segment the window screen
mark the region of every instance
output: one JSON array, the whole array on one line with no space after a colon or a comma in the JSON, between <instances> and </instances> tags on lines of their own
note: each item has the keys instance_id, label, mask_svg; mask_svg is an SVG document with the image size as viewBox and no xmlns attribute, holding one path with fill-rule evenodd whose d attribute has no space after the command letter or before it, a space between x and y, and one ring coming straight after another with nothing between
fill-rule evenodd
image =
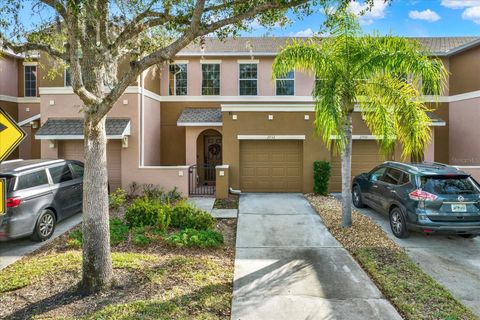
<instances>
[{"instance_id":1,"label":"window screen","mask_svg":"<svg viewBox=\"0 0 480 320\"><path fill-rule=\"evenodd\" d=\"M239 95L257 95L258 91L257 84L257 64L239 64Z\"/></svg>"},{"instance_id":2,"label":"window screen","mask_svg":"<svg viewBox=\"0 0 480 320\"><path fill-rule=\"evenodd\" d=\"M25 95L27 97L35 97L37 94L36 90L37 72L36 66L24 66L24 75Z\"/></svg>"},{"instance_id":3,"label":"window screen","mask_svg":"<svg viewBox=\"0 0 480 320\"><path fill-rule=\"evenodd\" d=\"M280 78L276 78L276 95L294 95L295 80L294 79L294 71L290 72L286 75Z\"/></svg>"},{"instance_id":4,"label":"window screen","mask_svg":"<svg viewBox=\"0 0 480 320\"><path fill-rule=\"evenodd\" d=\"M220 64L202 64L202 95L220 95Z\"/></svg>"},{"instance_id":5,"label":"window screen","mask_svg":"<svg viewBox=\"0 0 480 320\"><path fill-rule=\"evenodd\" d=\"M169 68L169 95L187 95L187 64L172 64Z\"/></svg>"}]
</instances>

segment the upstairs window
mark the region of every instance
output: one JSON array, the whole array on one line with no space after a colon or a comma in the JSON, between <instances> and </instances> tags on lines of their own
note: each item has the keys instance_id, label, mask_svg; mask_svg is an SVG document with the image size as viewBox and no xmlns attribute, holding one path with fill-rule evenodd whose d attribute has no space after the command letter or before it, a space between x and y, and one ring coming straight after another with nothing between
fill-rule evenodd
<instances>
[{"instance_id":1,"label":"upstairs window","mask_svg":"<svg viewBox=\"0 0 480 320\"><path fill-rule=\"evenodd\" d=\"M69 87L67 86L72 86L71 77L71 75L70 68L68 67L65 68L64 81L65 79L64 84L64 86Z\"/></svg>"},{"instance_id":2,"label":"upstairs window","mask_svg":"<svg viewBox=\"0 0 480 320\"><path fill-rule=\"evenodd\" d=\"M37 82L37 67L34 65L25 65L24 68L24 91L25 97L36 97L37 95L37 88L36 90Z\"/></svg>"},{"instance_id":3,"label":"upstairs window","mask_svg":"<svg viewBox=\"0 0 480 320\"><path fill-rule=\"evenodd\" d=\"M258 74L257 70L258 64L252 63L239 64L239 95L254 96L258 94L258 82L257 78Z\"/></svg>"},{"instance_id":4,"label":"upstairs window","mask_svg":"<svg viewBox=\"0 0 480 320\"><path fill-rule=\"evenodd\" d=\"M276 81L276 95L283 96L294 95L295 89L294 71L292 71L285 75L281 78L277 78Z\"/></svg>"},{"instance_id":5,"label":"upstairs window","mask_svg":"<svg viewBox=\"0 0 480 320\"><path fill-rule=\"evenodd\" d=\"M169 95L187 95L187 64L171 64L169 68Z\"/></svg>"},{"instance_id":6,"label":"upstairs window","mask_svg":"<svg viewBox=\"0 0 480 320\"><path fill-rule=\"evenodd\" d=\"M214 64L202 64L202 95L220 95L220 64L216 63Z\"/></svg>"}]
</instances>

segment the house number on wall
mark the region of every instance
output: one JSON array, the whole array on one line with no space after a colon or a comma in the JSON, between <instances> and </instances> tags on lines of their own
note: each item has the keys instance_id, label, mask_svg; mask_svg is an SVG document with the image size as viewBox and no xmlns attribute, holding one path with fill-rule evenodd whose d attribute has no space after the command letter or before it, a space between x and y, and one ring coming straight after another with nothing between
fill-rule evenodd
<instances>
[{"instance_id":1,"label":"house number on wall","mask_svg":"<svg viewBox=\"0 0 480 320\"><path fill-rule=\"evenodd\" d=\"M275 140L276 138L276 136L274 135L268 135L267 138L267 140Z\"/></svg>"}]
</instances>

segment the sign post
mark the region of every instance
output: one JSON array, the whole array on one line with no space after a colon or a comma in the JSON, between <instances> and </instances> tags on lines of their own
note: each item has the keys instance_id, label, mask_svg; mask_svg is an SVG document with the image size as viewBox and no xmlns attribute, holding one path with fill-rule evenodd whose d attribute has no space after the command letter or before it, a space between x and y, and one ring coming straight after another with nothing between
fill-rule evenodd
<instances>
[{"instance_id":1,"label":"sign post","mask_svg":"<svg viewBox=\"0 0 480 320\"><path fill-rule=\"evenodd\" d=\"M25 138L26 134L17 124L14 119L12 119L10 115L0 108L0 163L11 154L15 149Z\"/></svg>"}]
</instances>

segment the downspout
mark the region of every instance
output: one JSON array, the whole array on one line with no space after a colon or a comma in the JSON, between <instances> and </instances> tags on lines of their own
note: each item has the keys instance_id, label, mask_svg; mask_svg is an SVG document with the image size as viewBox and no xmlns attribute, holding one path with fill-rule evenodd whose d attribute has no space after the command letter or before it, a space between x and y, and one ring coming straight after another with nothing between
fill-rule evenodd
<instances>
[{"instance_id":1,"label":"downspout","mask_svg":"<svg viewBox=\"0 0 480 320\"><path fill-rule=\"evenodd\" d=\"M239 195L241 194L241 190L236 190L231 187L230 186L229 191L230 193L235 195Z\"/></svg>"},{"instance_id":2,"label":"downspout","mask_svg":"<svg viewBox=\"0 0 480 320\"><path fill-rule=\"evenodd\" d=\"M144 113L145 115L144 108L144 72L142 72L140 76L140 95L141 93L140 102L140 114L141 120L140 141L140 164L143 168L144 164L144 150L145 149L144 142L144 137L145 139L144 132L144 126L145 128L144 119Z\"/></svg>"}]
</instances>

